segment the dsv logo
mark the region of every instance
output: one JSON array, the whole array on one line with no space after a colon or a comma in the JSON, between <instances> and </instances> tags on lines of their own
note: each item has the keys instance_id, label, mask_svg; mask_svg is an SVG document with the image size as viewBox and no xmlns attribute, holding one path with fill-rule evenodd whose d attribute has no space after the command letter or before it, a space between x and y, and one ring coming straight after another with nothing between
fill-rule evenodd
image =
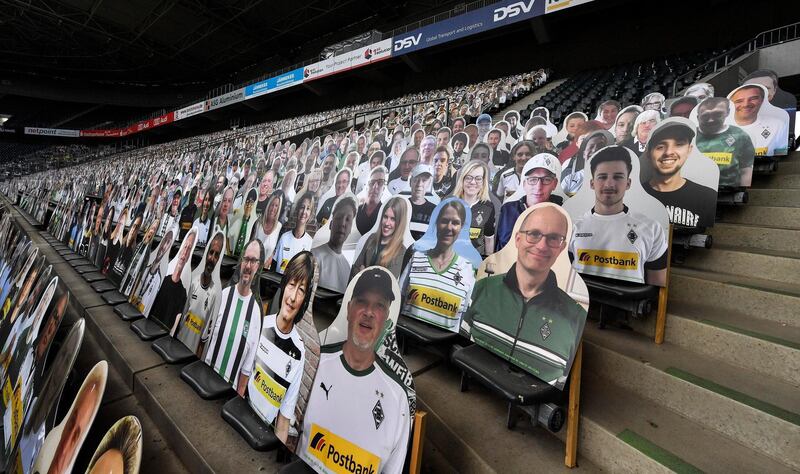
<instances>
[{"instance_id":1,"label":"dsv logo","mask_svg":"<svg viewBox=\"0 0 800 474\"><path fill-rule=\"evenodd\" d=\"M421 33L416 34L418 35L413 36L409 36L405 38L394 41L394 50L399 51L412 46L418 46L421 38Z\"/></svg>"},{"instance_id":2,"label":"dsv logo","mask_svg":"<svg viewBox=\"0 0 800 474\"><path fill-rule=\"evenodd\" d=\"M508 18L512 18L524 13L530 13L536 0L530 0L528 3L520 1L504 7L500 7L494 10L494 23Z\"/></svg>"}]
</instances>

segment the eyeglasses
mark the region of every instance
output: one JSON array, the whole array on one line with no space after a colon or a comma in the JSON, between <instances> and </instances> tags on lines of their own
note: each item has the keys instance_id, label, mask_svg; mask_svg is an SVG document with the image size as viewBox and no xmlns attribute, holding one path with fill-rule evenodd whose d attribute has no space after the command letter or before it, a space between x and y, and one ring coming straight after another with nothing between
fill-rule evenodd
<instances>
[{"instance_id":1,"label":"eyeglasses","mask_svg":"<svg viewBox=\"0 0 800 474\"><path fill-rule=\"evenodd\" d=\"M528 185L533 186L541 183L545 185L549 185L554 182L555 178L550 176L538 177L535 176L531 177L526 177L525 181Z\"/></svg>"},{"instance_id":2,"label":"eyeglasses","mask_svg":"<svg viewBox=\"0 0 800 474\"><path fill-rule=\"evenodd\" d=\"M538 230L534 230L524 231L520 230L519 233L526 235L526 241L530 244L537 244L544 236L546 245L551 248L559 248L565 240L565 236L556 233L544 234Z\"/></svg>"},{"instance_id":3,"label":"eyeglasses","mask_svg":"<svg viewBox=\"0 0 800 474\"><path fill-rule=\"evenodd\" d=\"M387 181L383 180L372 180L367 184L372 187L381 187L385 185Z\"/></svg>"},{"instance_id":4,"label":"eyeglasses","mask_svg":"<svg viewBox=\"0 0 800 474\"><path fill-rule=\"evenodd\" d=\"M468 175L464 177L464 182L467 183L482 183L484 178L482 177L484 176L472 176Z\"/></svg>"},{"instance_id":5,"label":"eyeglasses","mask_svg":"<svg viewBox=\"0 0 800 474\"><path fill-rule=\"evenodd\" d=\"M249 265L256 265L260 263L260 259L258 258L248 257L244 257L242 260L243 263Z\"/></svg>"}]
</instances>

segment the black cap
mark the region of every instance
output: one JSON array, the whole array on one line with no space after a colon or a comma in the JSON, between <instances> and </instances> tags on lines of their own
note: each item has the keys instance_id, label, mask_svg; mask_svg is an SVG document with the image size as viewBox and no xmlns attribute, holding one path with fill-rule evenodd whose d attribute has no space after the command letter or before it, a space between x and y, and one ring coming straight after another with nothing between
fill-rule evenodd
<instances>
[{"instance_id":1,"label":"black cap","mask_svg":"<svg viewBox=\"0 0 800 474\"><path fill-rule=\"evenodd\" d=\"M396 298L392 290L392 277L385 271L378 268L370 268L362 273L357 281L353 291L354 295L369 291L373 291L378 293L385 297L391 303Z\"/></svg>"},{"instance_id":2,"label":"black cap","mask_svg":"<svg viewBox=\"0 0 800 474\"><path fill-rule=\"evenodd\" d=\"M675 138L680 137L690 141L695 137L695 132L692 126L682 121L670 121L668 122L662 122L651 134L648 140L647 147L649 148L657 143L658 139L664 136L671 138Z\"/></svg>"}]
</instances>

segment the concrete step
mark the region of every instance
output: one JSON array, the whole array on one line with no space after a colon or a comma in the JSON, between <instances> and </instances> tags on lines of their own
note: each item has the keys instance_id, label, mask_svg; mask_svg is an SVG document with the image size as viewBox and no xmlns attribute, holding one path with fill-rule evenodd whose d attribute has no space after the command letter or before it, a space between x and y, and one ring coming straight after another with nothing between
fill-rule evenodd
<instances>
[{"instance_id":1,"label":"concrete step","mask_svg":"<svg viewBox=\"0 0 800 474\"><path fill-rule=\"evenodd\" d=\"M515 472L531 472L532 461L536 463L536 472L565 472L572 471L564 466L565 445L559 439L540 427L535 427L521 419L513 430L506 429L507 405L493 393L476 383L472 383L468 392L460 393L460 372L445 363L414 376L419 409L427 411L426 450L431 446L446 457L448 462L456 471L464 473ZM603 466L597 466L583 455L582 440L579 444L579 464L581 472L600 472ZM422 349L412 348L412 354ZM559 434L566 432L564 427Z\"/></svg>"},{"instance_id":2,"label":"concrete step","mask_svg":"<svg viewBox=\"0 0 800 474\"><path fill-rule=\"evenodd\" d=\"M800 189L800 174L781 174L773 173L775 174L761 175L756 174L753 178L752 183L753 188L791 189Z\"/></svg>"},{"instance_id":3,"label":"concrete step","mask_svg":"<svg viewBox=\"0 0 800 474\"><path fill-rule=\"evenodd\" d=\"M800 159L794 158L796 159L788 159L782 160L778 163L778 167L775 174L800 174Z\"/></svg>"},{"instance_id":4,"label":"concrete step","mask_svg":"<svg viewBox=\"0 0 800 474\"><path fill-rule=\"evenodd\" d=\"M773 206L800 207L800 194L796 190L788 189L752 188L748 190L749 197L749 201L748 205L759 206Z\"/></svg>"},{"instance_id":5,"label":"concrete step","mask_svg":"<svg viewBox=\"0 0 800 474\"><path fill-rule=\"evenodd\" d=\"M766 320L737 315L726 311L695 311L670 308L666 325L666 341L691 351L722 360L726 362L785 382L796 387L800 387L800 328Z\"/></svg>"},{"instance_id":6,"label":"concrete step","mask_svg":"<svg viewBox=\"0 0 800 474\"><path fill-rule=\"evenodd\" d=\"M729 207L723 207L717 216L717 220L725 223L740 224L745 224L769 227L774 227L800 230L800 207L791 207L761 206L749 204L745 206ZM797 190L796 193L800 194L800 190Z\"/></svg>"},{"instance_id":7,"label":"concrete step","mask_svg":"<svg viewBox=\"0 0 800 474\"><path fill-rule=\"evenodd\" d=\"M794 468L800 467L800 455L791 440L800 439L800 403L796 387L783 382L668 343L657 345L650 340L637 335L617 331L601 330L591 327L585 331L585 370L590 376L618 386L623 389L673 411L706 428ZM588 397L591 392L587 389L584 394Z\"/></svg>"},{"instance_id":8,"label":"concrete step","mask_svg":"<svg viewBox=\"0 0 800 474\"><path fill-rule=\"evenodd\" d=\"M109 365L107 382L102 404L89 432L75 464L73 472L82 472L86 471L94 451L109 428L121 418L130 415L136 416L142 425L143 435L143 444L141 466L141 472L152 472L181 474L191 472L180 462L180 457L167 443L165 438L145 409L137 400L130 389L114 366ZM107 360L106 354L100 350L96 340L90 332L86 332L82 346L74 367L75 377L74 391L77 391L84 377L99 360ZM67 400L74 396L74 392L62 396L62 400ZM69 406L62 402L62 406Z\"/></svg>"},{"instance_id":9,"label":"concrete step","mask_svg":"<svg viewBox=\"0 0 800 474\"><path fill-rule=\"evenodd\" d=\"M525 109L530 104L542 97L550 91L556 88L566 81L568 79L558 79L550 82L498 112L493 117L493 123L503 119L504 115L509 111L513 110L518 111Z\"/></svg>"},{"instance_id":10,"label":"concrete step","mask_svg":"<svg viewBox=\"0 0 800 474\"><path fill-rule=\"evenodd\" d=\"M686 261L679 267L732 275L750 275L759 278L787 283L796 283L800 274L800 254L796 254L724 245L715 243L711 249L697 249L687 256Z\"/></svg>"},{"instance_id":11,"label":"concrete step","mask_svg":"<svg viewBox=\"0 0 800 474\"><path fill-rule=\"evenodd\" d=\"M709 232L713 236L714 245L721 244L727 246L734 246L800 254L800 230L775 227L767 227L754 225L742 224L717 223Z\"/></svg>"},{"instance_id":12,"label":"concrete step","mask_svg":"<svg viewBox=\"0 0 800 474\"><path fill-rule=\"evenodd\" d=\"M592 430L593 444L602 446L612 456L619 456L620 444L632 448L635 454L627 454L618 462L609 466L612 472L655 472L764 473L784 473L793 472L790 467L767 456L758 451L744 446L718 433L627 389L616 385L594 374L588 374L583 378L581 428L588 427ZM630 458L637 455L640 459L638 463L651 462L649 467L631 465Z\"/></svg>"},{"instance_id":13,"label":"concrete step","mask_svg":"<svg viewBox=\"0 0 800 474\"><path fill-rule=\"evenodd\" d=\"M687 307L715 312L729 312L734 314L786 324L793 327L800 327L800 321L797 317L797 312L800 307L800 287L795 283L784 283L747 276L726 275L722 274L676 267L672 269L670 277L669 304L671 309Z\"/></svg>"}]
</instances>

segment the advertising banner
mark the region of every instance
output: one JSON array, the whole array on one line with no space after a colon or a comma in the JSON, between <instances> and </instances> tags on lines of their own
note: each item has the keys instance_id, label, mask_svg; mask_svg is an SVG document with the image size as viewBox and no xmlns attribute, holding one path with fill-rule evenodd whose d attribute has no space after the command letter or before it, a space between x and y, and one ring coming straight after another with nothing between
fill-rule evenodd
<instances>
[{"instance_id":1,"label":"advertising banner","mask_svg":"<svg viewBox=\"0 0 800 474\"><path fill-rule=\"evenodd\" d=\"M273 77L245 87L244 92L244 96L247 98L258 96L286 88L303 82L303 68L298 68L278 76Z\"/></svg>"},{"instance_id":2,"label":"advertising banner","mask_svg":"<svg viewBox=\"0 0 800 474\"><path fill-rule=\"evenodd\" d=\"M206 101L206 107L209 111L242 101L245 99L245 90L246 89L242 88L237 90L218 96L212 98Z\"/></svg>"},{"instance_id":3,"label":"advertising banner","mask_svg":"<svg viewBox=\"0 0 800 474\"><path fill-rule=\"evenodd\" d=\"M387 59L392 55L392 39L386 39L337 56L332 57L305 67L303 74L305 81L315 80L326 76L356 68Z\"/></svg>"},{"instance_id":4,"label":"advertising banner","mask_svg":"<svg viewBox=\"0 0 800 474\"><path fill-rule=\"evenodd\" d=\"M80 130L62 129L49 128L29 127L24 127L24 134L29 135L53 136L62 137L80 137Z\"/></svg>"},{"instance_id":5,"label":"advertising banner","mask_svg":"<svg viewBox=\"0 0 800 474\"><path fill-rule=\"evenodd\" d=\"M546 0L545 13L548 14L552 13L569 8L588 3L593 0Z\"/></svg>"},{"instance_id":6,"label":"advertising banner","mask_svg":"<svg viewBox=\"0 0 800 474\"><path fill-rule=\"evenodd\" d=\"M174 120L180 120L185 119L198 114L202 113L206 111L206 102L202 101L186 107L185 107L174 112Z\"/></svg>"},{"instance_id":7,"label":"advertising banner","mask_svg":"<svg viewBox=\"0 0 800 474\"><path fill-rule=\"evenodd\" d=\"M121 131L118 129L101 129L97 130L84 130L80 131L80 137L119 137Z\"/></svg>"},{"instance_id":8,"label":"advertising banner","mask_svg":"<svg viewBox=\"0 0 800 474\"><path fill-rule=\"evenodd\" d=\"M393 38L393 56L397 56L466 37L502 26L538 16L545 13L545 2L541 0L524 0L522 1L508 1L500 2L456 16L447 20L419 28Z\"/></svg>"}]
</instances>

